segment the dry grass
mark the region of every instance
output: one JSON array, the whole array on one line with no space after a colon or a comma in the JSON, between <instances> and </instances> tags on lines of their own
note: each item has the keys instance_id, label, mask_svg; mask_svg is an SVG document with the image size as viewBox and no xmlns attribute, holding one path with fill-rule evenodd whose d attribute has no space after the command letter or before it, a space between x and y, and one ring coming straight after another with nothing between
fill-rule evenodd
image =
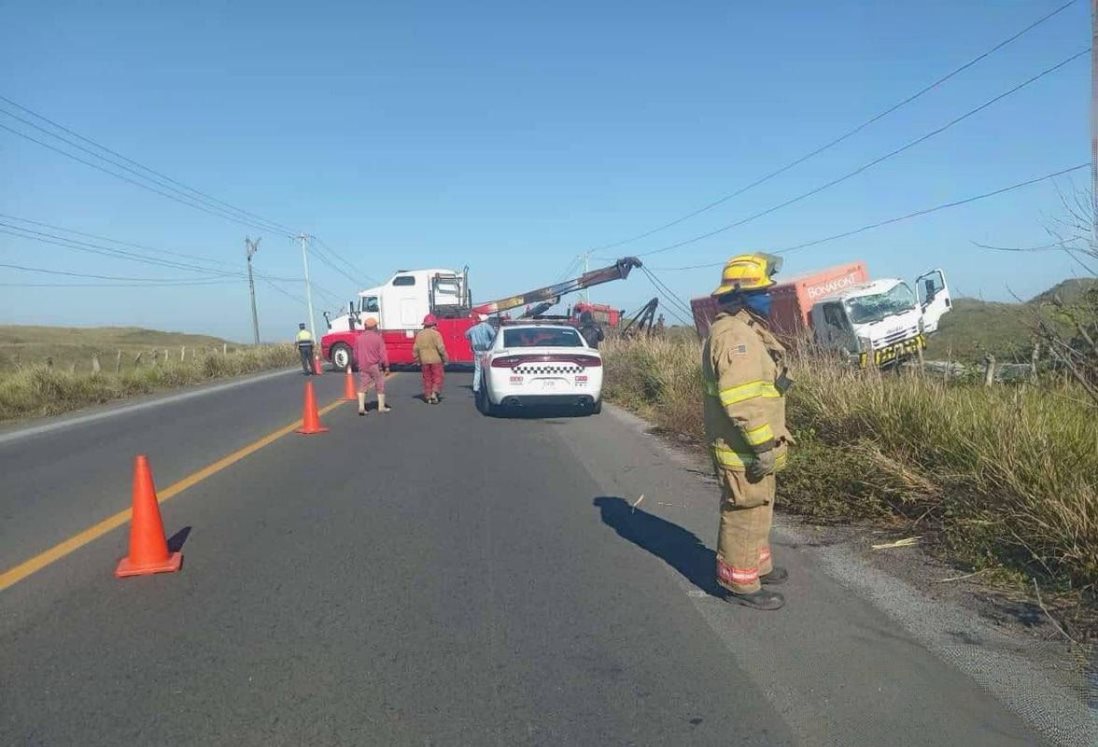
<instances>
[{"instance_id":1,"label":"dry grass","mask_svg":"<svg viewBox=\"0 0 1098 747\"><path fill-rule=\"evenodd\" d=\"M952 557L976 568L1001 567L1036 576L1057 588L1093 590L1098 582L1098 412L1068 385L990 387L944 382L916 376L857 372L816 359L794 362L793 374L797 383L790 396L789 419L798 442L791 469L782 476L779 499L787 508L824 520L876 517L900 518L935 536ZM605 348L608 398L644 414L663 428L702 440L699 350L696 340L611 341Z\"/></svg>"},{"instance_id":2,"label":"dry grass","mask_svg":"<svg viewBox=\"0 0 1098 747\"><path fill-rule=\"evenodd\" d=\"M55 414L131 396L199 383L205 381L294 365L298 360L298 354L292 344L235 348L226 354L205 350L190 357L184 362L172 356L153 365L151 361L136 367L129 367L117 373L105 370L98 373L73 372L43 365L23 366L0 374L0 421Z\"/></svg>"}]
</instances>

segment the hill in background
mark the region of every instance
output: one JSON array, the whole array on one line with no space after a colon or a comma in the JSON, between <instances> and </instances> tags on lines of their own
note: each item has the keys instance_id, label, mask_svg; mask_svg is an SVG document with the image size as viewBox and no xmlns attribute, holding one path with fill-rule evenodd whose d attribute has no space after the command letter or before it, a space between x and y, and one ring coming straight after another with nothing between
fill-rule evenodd
<instances>
[{"instance_id":1,"label":"hill in background","mask_svg":"<svg viewBox=\"0 0 1098 747\"><path fill-rule=\"evenodd\" d=\"M173 355L179 355L183 346L192 351L198 348L221 348L227 341L211 336L158 331L132 327L67 327L0 325L0 371L26 365L41 364L52 358L54 365L66 367L75 362L79 368L90 368L93 355L98 355L104 368L113 367L118 350L131 362L138 353L145 353L148 357L154 349L171 351Z\"/></svg>"},{"instance_id":2,"label":"hill in background","mask_svg":"<svg viewBox=\"0 0 1098 747\"><path fill-rule=\"evenodd\" d=\"M1043 305L1050 303L1057 296L1066 304L1077 303L1089 289L1098 288L1098 279L1069 279L1042 293L1026 303L1009 303L989 302L968 298L955 299L953 311L942 318L940 331L929 340L927 357L936 360L953 360L961 362L978 362L989 353L1002 362L1028 362L1033 348L1031 328Z\"/></svg>"}]
</instances>

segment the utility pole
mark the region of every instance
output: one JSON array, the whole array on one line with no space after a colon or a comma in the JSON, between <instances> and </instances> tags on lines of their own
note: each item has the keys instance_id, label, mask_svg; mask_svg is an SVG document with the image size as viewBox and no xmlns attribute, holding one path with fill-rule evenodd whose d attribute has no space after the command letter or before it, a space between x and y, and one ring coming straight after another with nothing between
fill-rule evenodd
<instances>
[{"instance_id":1,"label":"utility pole","mask_svg":"<svg viewBox=\"0 0 1098 747\"><path fill-rule=\"evenodd\" d=\"M306 234L302 233L297 237L301 243L303 259L306 296L308 306L310 330L314 343L318 340L316 332L314 312L311 291L311 285L309 276L308 253L308 241L310 237Z\"/></svg>"},{"instance_id":2,"label":"utility pole","mask_svg":"<svg viewBox=\"0 0 1098 747\"><path fill-rule=\"evenodd\" d=\"M590 260L590 252L584 253L584 272L585 276L590 270L589 268ZM584 299L585 303L590 304L589 288L584 288ZM1098 0L1094 0L1094 2L1098 2Z\"/></svg>"},{"instance_id":3,"label":"utility pole","mask_svg":"<svg viewBox=\"0 0 1098 747\"><path fill-rule=\"evenodd\" d=\"M260 341L254 280L252 268L252 257L257 253L261 238L257 238L254 242L247 236L245 240L247 265L248 269L248 277L250 290L253 331L254 344L258 346Z\"/></svg>"},{"instance_id":4,"label":"utility pole","mask_svg":"<svg viewBox=\"0 0 1098 747\"><path fill-rule=\"evenodd\" d=\"M1092 213L1091 220L1092 224L1091 251L1098 253L1098 47L1098 0L1091 0L1092 20L1092 87L1091 110L1091 139L1092 161L1091 205Z\"/></svg>"}]
</instances>

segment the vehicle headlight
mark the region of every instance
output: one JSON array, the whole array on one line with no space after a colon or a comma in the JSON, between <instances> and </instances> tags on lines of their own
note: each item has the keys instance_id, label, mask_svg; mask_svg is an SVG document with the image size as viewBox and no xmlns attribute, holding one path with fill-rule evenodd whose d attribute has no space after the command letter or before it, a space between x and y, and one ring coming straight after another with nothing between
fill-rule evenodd
<instances>
[{"instance_id":1,"label":"vehicle headlight","mask_svg":"<svg viewBox=\"0 0 1098 747\"><path fill-rule=\"evenodd\" d=\"M859 348L859 352L870 352L873 350L873 346L871 338L867 337L858 337L857 340Z\"/></svg>"}]
</instances>

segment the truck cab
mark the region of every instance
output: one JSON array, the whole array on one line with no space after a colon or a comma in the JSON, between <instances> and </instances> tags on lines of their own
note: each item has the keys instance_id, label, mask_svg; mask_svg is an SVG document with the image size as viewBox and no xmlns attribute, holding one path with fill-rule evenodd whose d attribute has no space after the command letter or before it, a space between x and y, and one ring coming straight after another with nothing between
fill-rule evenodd
<instances>
[{"instance_id":1,"label":"truck cab","mask_svg":"<svg viewBox=\"0 0 1098 747\"><path fill-rule=\"evenodd\" d=\"M916 279L917 293L903 280L892 278L862 283L821 299L811 308L811 324L815 343L825 349L839 352L863 366L886 366L917 353L925 346L925 335L937 331L941 316L951 310L951 300L943 271L936 269Z\"/></svg>"}]
</instances>

